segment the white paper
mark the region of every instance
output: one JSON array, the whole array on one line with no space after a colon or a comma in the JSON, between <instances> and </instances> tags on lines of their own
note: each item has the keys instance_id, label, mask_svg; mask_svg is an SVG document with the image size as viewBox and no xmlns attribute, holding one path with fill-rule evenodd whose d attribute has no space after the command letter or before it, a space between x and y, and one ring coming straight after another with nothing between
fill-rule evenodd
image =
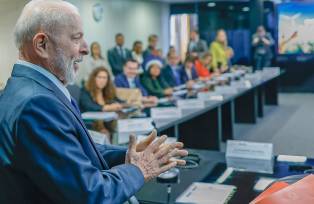
<instances>
[{"instance_id":1,"label":"white paper","mask_svg":"<svg viewBox=\"0 0 314 204\"><path fill-rule=\"evenodd\" d=\"M285 155L280 155L277 157L277 161L284 162L302 163L306 162L307 158L308 157L303 156L299 156Z\"/></svg>"},{"instance_id":2,"label":"white paper","mask_svg":"<svg viewBox=\"0 0 314 204\"><path fill-rule=\"evenodd\" d=\"M187 190L186 190L176 199L176 203L187 203L192 204L190 203L199 204L223 204L227 202L236 189L236 187L231 185L212 184L208 183L194 182L193 184L189 186Z\"/></svg>"},{"instance_id":3,"label":"white paper","mask_svg":"<svg viewBox=\"0 0 314 204\"><path fill-rule=\"evenodd\" d=\"M176 107L164 107L162 108L152 108L151 111L151 117L154 119L165 119L174 118L178 118L182 117L182 110Z\"/></svg>"},{"instance_id":4,"label":"white paper","mask_svg":"<svg viewBox=\"0 0 314 204\"><path fill-rule=\"evenodd\" d=\"M256 191L263 191L272 183L276 180L276 179L264 177L261 177L254 186L253 189Z\"/></svg>"},{"instance_id":5,"label":"white paper","mask_svg":"<svg viewBox=\"0 0 314 204\"><path fill-rule=\"evenodd\" d=\"M227 146L226 157L235 157L239 158L256 159L260 159L271 160L273 157L273 144L269 143L261 143L244 141L234 140L228 140L227 142Z\"/></svg>"},{"instance_id":6,"label":"white paper","mask_svg":"<svg viewBox=\"0 0 314 204\"><path fill-rule=\"evenodd\" d=\"M82 118L85 120L97 120L110 121L118 119L118 114L114 112L84 112L86 113L82 113Z\"/></svg>"},{"instance_id":7,"label":"white paper","mask_svg":"<svg viewBox=\"0 0 314 204\"><path fill-rule=\"evenodd\" d=\"M205 108L205 102L204 100L196 99L187 99L183 100L178 100L177 102L177 106L181 109L198 109Z\"/></svg>"},{"instance_id":8,"label":"white paper","mask_svg":"<svg viewBox=\"0 0 314 204\"><path fill-rule=\"evenodd\" d=\"M187 90L181 90L173 92L173 96L181 96L187 93Z\"/></svg>"},{"instance_id":9,"label":"white paper","mask_svg":"<svg viewBox=\"0 0 314 204\"><path fill-rule=\"evenodd\" d=\"M170 101L170 99L165 97L166 98L162 98L158 99L158 103L165 103Z\"/></svg>"}]
</instances>

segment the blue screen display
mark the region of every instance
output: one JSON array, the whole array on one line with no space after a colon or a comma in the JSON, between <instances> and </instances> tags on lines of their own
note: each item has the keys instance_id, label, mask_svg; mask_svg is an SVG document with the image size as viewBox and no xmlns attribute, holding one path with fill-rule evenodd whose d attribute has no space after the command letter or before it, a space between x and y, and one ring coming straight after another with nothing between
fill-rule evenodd
<instances>
[{"instance_id":1,"label":"blue screen display","mask_svg":"<svg viewBox=\"0 0 314 204\"><path fill-rule=\"evenodd\" d=\"M279 4L277 9L278 13L278 54L314 54L314 3L282 3L284 4Z\"/></svg>"}]
</instances>

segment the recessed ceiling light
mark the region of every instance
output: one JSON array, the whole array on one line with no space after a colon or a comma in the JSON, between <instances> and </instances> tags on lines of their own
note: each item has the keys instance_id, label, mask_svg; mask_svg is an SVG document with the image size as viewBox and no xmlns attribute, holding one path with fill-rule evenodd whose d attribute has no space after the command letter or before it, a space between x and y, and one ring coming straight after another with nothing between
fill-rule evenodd
<instances>
[{"instance_id":1,"label":"recessed ceiling light","mask_svg":"<svg viewBox=\"0 0 314 204\"><path fill-rule=\"evenodd\" d=\"M214 2L210 2L209 4L208 2L208 7L215 7L216 5L216 3Z\"/></svg>"},{"instance_id":2,"label":"recessed ceiling light","mask_svg":"<svg viewBox=\"0 0 314 204\"><path fill-rule=\"evenodd\" d=\"M251 9L248 7L243 7L242 11L247 12Z\"/></svg>"}]
</instances>

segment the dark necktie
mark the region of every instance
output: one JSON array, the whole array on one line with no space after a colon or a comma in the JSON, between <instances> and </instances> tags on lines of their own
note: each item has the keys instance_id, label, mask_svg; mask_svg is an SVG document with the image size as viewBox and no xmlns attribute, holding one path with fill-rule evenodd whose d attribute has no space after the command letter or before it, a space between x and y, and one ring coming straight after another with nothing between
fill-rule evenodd
<instances>
[{"instance_id":1,"label":"dark necktie","mask_svg":"<svg viewBox=\"0 0 314 204\"><path fill-rule=\"evenodd\" d=\"M120 45L119 47L120 51L120 56L124 59L125 58L124 55L123 49Z\"/></svg>"},{"instance_id":2,"label":"dark necktie","mask_svg":"<svg viewBox=\"0 0 314 204\"><path fill-rule=\"evenodd\" d=\"M79 115L81 115L80 109L79 108L74 98L72 96L71 99L71 103L72 105Z\"/></svg>"}]
</instances>

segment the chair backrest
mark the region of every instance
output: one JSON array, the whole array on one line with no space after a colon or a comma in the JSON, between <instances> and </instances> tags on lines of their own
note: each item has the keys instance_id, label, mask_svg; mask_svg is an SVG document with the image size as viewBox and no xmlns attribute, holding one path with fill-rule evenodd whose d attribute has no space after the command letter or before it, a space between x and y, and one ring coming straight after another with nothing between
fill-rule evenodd
<instances>
[{"instance_id":1,"label":"chair backrest","mask_svg":"<svg viewBox=\"0 0 314 204\"><path fill-rule=\"evenodd\" d=\"M127 102L127 104L129 104L135 106L142 107L142 94L140 90L136 88L137 89L123 88L116 88L116 93L118 98Z\"/></svg>"},{"instance_id":2,"label":"chair backrest","mask_svg":"<svg viewBox=\"0 0 314 204\"><path fill-rule=\"evenodd\" d=\"M80 88L78 85L74 84L72 85L68 85L67 88L73 98L78 102L79 102L81 89Z\"/></svg>"}]
</instances>

